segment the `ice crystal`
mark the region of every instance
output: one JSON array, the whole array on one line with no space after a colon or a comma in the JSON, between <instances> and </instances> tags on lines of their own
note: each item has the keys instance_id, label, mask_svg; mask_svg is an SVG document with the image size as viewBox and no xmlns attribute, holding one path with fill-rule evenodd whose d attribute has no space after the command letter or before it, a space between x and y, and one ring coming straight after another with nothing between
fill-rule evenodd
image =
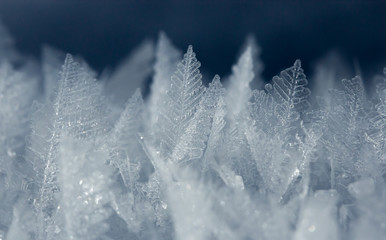
<instances>
[{"instance_id":1,"label":"ice crystal","mask_svg":"<svg viewBox=\"0 0 386 240\"><path fill-rule=\"evenodd\" d=\"M111 74L107 71L97 81L95 72L81 59L48 47L43 50L42 69L34 69L27 59L13 49L12 41L4 29L0 29L0 88L0 144L0 239L20 240L79 239L325 239L380 239L385 236L386 168L386 76L378 77L379 81L373 96L367 96L361 77L341 80L341 88L316 91L323 95L312 97L300 60L285 68L262 89L261 69L263 65L258 58L259 48L254 40L248 40L239 59L232 69L232 74L224 78L224 87L219 76L215 75L211 82L203 78L193 47L189 45L183 58L164 33L160 34L156 47L149 41L145 42L119 67ZM339 86L325 64L319 68L316 78L319 84L325 77L329 86ZM149 94L143 96L138 88L153 73ZM16 68L14 59L21 59L22 64ZM202 82L210 82L207 87Z\"/></svg>"}]
</instances>

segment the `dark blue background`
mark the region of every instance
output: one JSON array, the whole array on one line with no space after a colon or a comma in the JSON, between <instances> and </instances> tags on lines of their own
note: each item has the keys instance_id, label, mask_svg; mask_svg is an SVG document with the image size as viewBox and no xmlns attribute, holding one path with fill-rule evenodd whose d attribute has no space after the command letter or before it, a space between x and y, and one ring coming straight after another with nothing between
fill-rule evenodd
<instances>
[{"instance_id":1,"label":"dark blue background","mask_svg":"<svg viewBox=\"0 0 386 240\"><path fill-rule=\"evenodd\" d=\"M15 39L17 48L24 53L39 57L42 43L47 43L68 52L81 55L99 72L107 66L114 66L145 38L156 39L159 30L164 30L178 47L185 50L188 44L192 44L204 68L212 73L228 74L248 33L255 35L262 50L261 58L265 65L264 78L269 79L282 69L291 65L295 59L300 58L307 73L312 71L312 64L332 49L338 50L352 65L353 59L357 59L363 70L365 80L376 73L381 73L386 63L386 1L297 1L293 0L279 1L219 1L201 0L193 1L181 0L171 1L145 0L133 1L95 0L86 1L52 0L42 1L0 0L0 16Z\"/></svg>"}]
</instances>

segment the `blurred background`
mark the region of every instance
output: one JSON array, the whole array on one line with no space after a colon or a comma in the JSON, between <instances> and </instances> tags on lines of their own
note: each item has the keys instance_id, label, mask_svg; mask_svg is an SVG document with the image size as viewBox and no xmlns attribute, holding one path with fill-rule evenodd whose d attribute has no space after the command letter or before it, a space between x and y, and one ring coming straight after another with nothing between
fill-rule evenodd
<instances>
[{"instance_id":1,"label":"blurred background","mask_svg":"<svg viewBox=\"0 0 386 240\"><path fill-rule=\"evenodd\" d=\"M280 1L212 0L184 0L166 1L148 0L134 1L112 0L65 0L61 1L49 0L0 0L0 18L14 38L17 49L24 54L40 58L42 44L47 44L69 53L81 55L99 74L107 67L114 67L145 39L156 40L160 30L164 30L178 48L185 50L189 44L193 45L204 71L211 75L217 73L223 76L231 73L231 65L235 63L246 37L250 33L254 35L261 49L261 59L264 64L263 76L267 82L281 70L292 65L295 59L301 59L307 76L313 72L317 63L326 59L331 63L344 64L347 77L352 77L356 71L361 71L365 81L370 84L373 75L381 73L386 63L386 1L357 0L343 1L312 1L284 0Z\"/></svg>"}]
</instances>

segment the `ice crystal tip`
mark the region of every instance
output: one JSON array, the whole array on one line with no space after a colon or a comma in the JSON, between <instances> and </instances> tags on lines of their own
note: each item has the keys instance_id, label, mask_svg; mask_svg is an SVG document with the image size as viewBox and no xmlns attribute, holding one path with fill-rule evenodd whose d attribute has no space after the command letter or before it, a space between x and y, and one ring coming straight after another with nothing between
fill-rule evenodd
<instances>
[{"instance_id":1,"label":"ice crystal tip","mask_svg":"<svg viewBox=\"0 0 386 240\"><path fill-rule=\"evenodd\" d=\"M362 80L361 76L357 75L353 78L352 77L352 82L357 84L361 84Z\"/></svg>"},{"instance_id":2,"label":"ice crystal tip","mask_svg":"<svg viewBox=\"0 0 386 240\"><path fill-rule=\"evenodd\" d=\"M159 41L161 41L161 38L163 40L167 39L167 37L166 33L162 30L160 32L159 30L158 37Z\"/></svg>"},{"instance_id":3,"label":"ice crystal tip","mask_svg":"<svg viewBox=\"0 0 386 240\"><path fill-rule=\"evenodd\" d=\"M73 58L71 54L69 53L67 53L65 59L65 64L67 64L73 62Z\"/></svg>"},{"instance_id":4,"label":"ice crystal tip","mask_svg":"<svg viewBox=\"0 0 386 240\"><path fill-rule=\"evenodd\" d=\"M170 40L167 35L164 31L160 31L158 35L158 39L157 43L158 47L163 46L167 46L171 44L170 41Z\"/></svg>"},{"instance_id":5,"label":"ice crystal tip","mask_svg":"<svg viewBox=\"0 0 386 240\"><path fill-rule=\"evenodd\" d=\"M213 79L211 83L209 83L209 87L212 88L222 88L223 85L222 84L220 79L221 79L219 75L216 74Z\"/></svg>"},{"instance_id":6,"label":"ice crystal tip","mask_svg":"<svg viewBox=\"0 0 386 240\"><path fill-rule=\"evenodd\" d=\"M256 47L256 39L254 35L250 33L250 34L247 35L246 40L248 46Z\"/></svg>"},{"instance_id":7,"label":"ice crystal tip","mask_svg":"<svg viewBox=\"0 0 386 240\"><path fill-rule=\"evenodd\" d=\"M191 45L189 45L187 50L187 54L190 55L193 53L193 46Z\"/></svg>"},{"instance_id":8,"label":"ice crystal tip","mask_svg":"<svg viewBox=\"0 0 386 240\"><path fill-rule=\"evenodd\" d=\"M142 98L141 89L139 88L137 88L134 93L133 96L135 98Z\"/></svg>"},{"instance_id":9,"label":"ice crystal tip","mask_svg":"<svg viewBox=\"0 0 386 240\"><path fill-rule=\"evenodd\" d=\"M265 88L269 93L272 89L272 84L266 84L265 87Z\"/></svg>"},{"instance_id":10,"label":"ice crystal tip","mask_svg":"<svg viewBox=\"0 0 386 240\"><path fill-rule=\"evenodd\" d=\"M301 60L297 59L294 63L294 65L296 69L300 69L301 67Z\"/></svg>"},{"instance_id":11,"label":"ice crystal tip","mask_svg":"<svg viewBox=\"0 0 386 240\"><path fill-rule=\"evenodd\" d=\"M248 57L252 57L252 46L250 45L248 45L245 51L246 54L248 54Z\"/></svg>"},{"instance_id":12,"label":"ice crystal tip","mask_svg":"<svg viewBox=\"0 0 386 240\"><path fill-rule=\"evenodd\" d=\"M213 79L212 82L213 83L219 84L220 83L221 85L220 76L217 74L216 74Z\"/></svg>"},{"instance_id":13,"label":"ice crystal tip","mask_svg":"<svg viewBox=\"0 0 386 240\"><path fill-rule=\"evenodd\" d=\"M240 63L245 64L247 65L245 66L252 67L252 53L253 55L252 51L252 47L248 45L245 50L242 54L240 58L239 57L239 61L238 66ZM235 66L234 66L235 68L237 67Z\"/></svg>"}]
</instances>

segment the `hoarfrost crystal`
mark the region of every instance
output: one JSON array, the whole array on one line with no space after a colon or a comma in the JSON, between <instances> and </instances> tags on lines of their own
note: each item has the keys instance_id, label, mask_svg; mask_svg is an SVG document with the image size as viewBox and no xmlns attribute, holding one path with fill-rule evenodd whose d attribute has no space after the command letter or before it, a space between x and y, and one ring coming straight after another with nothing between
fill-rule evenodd
<instances>
[{"instance_id":1,"label":"hoarfrost crystal","mask_svg":"<svg viewBox=\"0 0 386 240\"><path fill-rule=\"evenodd\" d=\"M200 72L201 66L191 45L181 59L181 53L162 32L155 48L151 42L144 42L113 74L106 74L96 81L96 75L83 60L68 55L63 59L61 52L48 47L44 48L42 71L28 67L29 60L13 49L12 40L0 25L0 144L0 239L16 240L87 239L355 239L380 239L385 237L386 167L386 71L379 81L373 96L367 96L361 77L341 80L341 88L320 92L324 95L314 98L308 87L308 81L299 59L279 73L262 89L253 89L262 86L261 72L262 64L257 57L259 49L253 39L248 41L230 76L224 78L224 87L219 76L215 75L210 82ZM139 87L154 72L149 94L142 95ZM319 72L317 80L326 75L331 86L332 75ZM15 67L15 59L24 64ZM59 65L64 61L61 71Z\"/></svg>"}]
</instances>

